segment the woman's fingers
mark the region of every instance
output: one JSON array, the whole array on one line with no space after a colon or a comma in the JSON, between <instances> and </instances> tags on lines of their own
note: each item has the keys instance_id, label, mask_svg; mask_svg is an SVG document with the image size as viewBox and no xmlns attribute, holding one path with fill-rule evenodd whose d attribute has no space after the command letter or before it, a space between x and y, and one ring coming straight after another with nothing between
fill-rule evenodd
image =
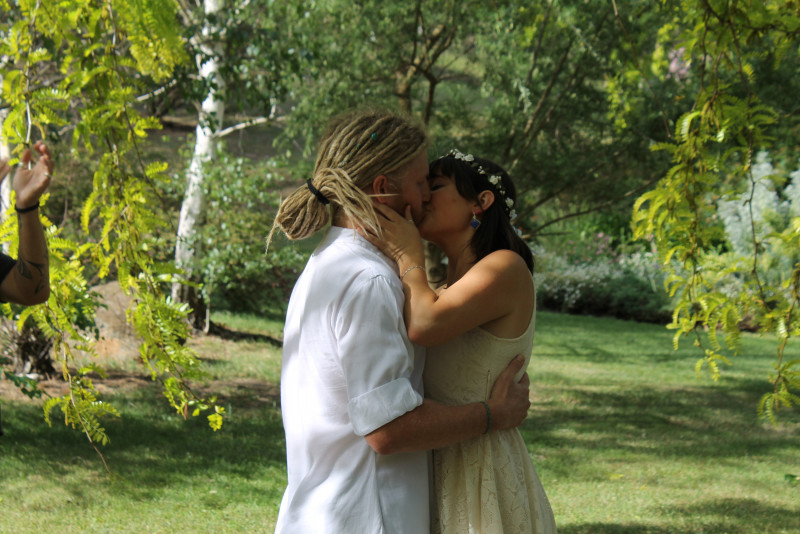
<instances>
[{"instance_id":1,"label":"woman's fingers","mask_svg":"<svg viewBox=\"0 0 800 534\"><path fill-rule=\"evenodd\" d=\"M385 204L380 203L373 200L373 204L375 208L377 213L387 220L394 221L401 216L393 209Z\"/></svg>"},{"instance_id":2,"label":"woman's fingers","mask_svg":"<svg viewBox=\"0 0 800 534\"><path fill-rule=\"evenodd\" d=\"M40 155L39 161L43 163L46 168L48 173L52 173L54 168L54 162L51 154L48 148L42 141L38 141L34 147Z\"/></svg>"},{"instance_id":3,"label":"woman's fingers","mask_svg":"<svg viewBox=\"0 0 800 534\"><path fill-rule=\"evenodd\" d=\"M25 167L28 167L32 157L31 152L30 150L26 148L23 152L23 153L20 159L20 164Z\"/></svg>"}]
</instances>

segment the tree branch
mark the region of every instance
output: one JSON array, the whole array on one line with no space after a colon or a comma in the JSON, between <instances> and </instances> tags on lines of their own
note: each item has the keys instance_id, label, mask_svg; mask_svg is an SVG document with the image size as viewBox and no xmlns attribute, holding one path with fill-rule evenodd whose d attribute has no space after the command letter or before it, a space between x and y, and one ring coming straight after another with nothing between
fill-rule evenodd
<instances>
[{"instance_id":1,"label":"tree branch","mask_svg":"<svg viewBox=\"0 0 800 534\"><path fill-rule=\"evenodd\" d=\"M226 136L236 131L260 124L269 124L275 122L274 114L271 112L269 116L265 117L260 117L248 120L229 127L218 131L213 136L218 139Z\"/></svg>"},{"instance_id":2,"label":"tree branch","mask_svg":"<svg viewBox=\"0 0 800 534\"><path fill-rule=\"evenodd\" d=\"M165 92L169 89L173 87L177 84L177 80L174 79L167 84L149 93L139 96L134 101L138 103L147 101Z\"/></svg>"},{"instance_id":3,"label":"tree branch","mask_svg":"<svg viewBox=\"0 0 800 534\"><path fill-rule=\"evenodd\" d=\"M543 204L556 197L575 186L581 184L581 182L572 182L551 193L544 197L537 200L530 209L533 211ZM588 170L584 174L584 176L590 176L596 172L610 161L612 161L624 151L621 149L615 152L608 158L604 159Z\"/></svg>"},{"instance_id":4,"label":"tree branch","mask_svg":"<svg viewBox=\"0 0 800 534\"><path fill-rule=\"evenodd\" d=\"M606 208L642 191L654 183L660 180L661 176L657 176L638 187L618 197L592 207L565 215L549 221L533 229L532 233L537 234L543 229L551 225L564 220L588 214Z\"/></svg>"},{"instance_id":5,"label":"tree branch","mask_svg":"<svg viewBox=\"0 0 800 534\"><path fill-rule=\"evenodd\" d=\"M531 131L539 116L547 98L548 98L566 63L567 58L574 42L571 38L563 51L554 71L551 75L547 85L541 94L535 107L524 127L522 135L527 136ZM508 158L513 147L514 141L516 136L512 133L509 137L509 141L504 154L504 159ZM522 154L518 154L515 163L519 160ZM512 164L511 169L516 165ZM534 69L532 65L531 71Z\"/></svg>"}]
</instances>

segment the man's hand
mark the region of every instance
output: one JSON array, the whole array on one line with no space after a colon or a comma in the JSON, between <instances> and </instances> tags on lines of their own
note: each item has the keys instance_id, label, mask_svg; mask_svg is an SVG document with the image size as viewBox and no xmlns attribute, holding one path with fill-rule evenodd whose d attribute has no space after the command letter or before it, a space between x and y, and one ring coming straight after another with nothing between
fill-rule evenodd
<instances>
[{"instance_id":1,"label":"man's hand","mask_svg":"<svg viewBox=\"0 0 800 534\"><path fill-rule=\"evenodd\" d=\"M51 180L54 163L47 147L39 140L33 147L39 155L38 160L33 165L31 151L27 148L23 153L20 162L20 166L15 173L13 185L16 193L16 204L18 208L24 209L36 204L49 185ZM3 169L0 165L0 176L3 176Z\"/></svg>"},{"instance_id":2,"label":"man's hand","mask_svg":"<svg viewBox=\"0 0 800 534\"><path fill-rule=\"evenodd\" d=\"M526 372L518 382L513 379L522 367L526 359L521 355L517 355L499 376L494 385L488 402L491 412L491 425L490 430L499 430L517 427L525 420L530 404L530 380Z\"/></svg>"}]
</instances>

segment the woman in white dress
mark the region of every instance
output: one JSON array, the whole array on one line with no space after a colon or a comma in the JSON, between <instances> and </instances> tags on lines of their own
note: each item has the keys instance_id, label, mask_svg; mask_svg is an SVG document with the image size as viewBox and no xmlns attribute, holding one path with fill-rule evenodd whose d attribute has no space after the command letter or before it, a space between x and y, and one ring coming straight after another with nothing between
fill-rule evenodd
<instances>
[{"instance_id":1,"label":"woman in white dress","mask_svg":"<svg viewBox=\"0 0 800 534\"><path fill-rule=\"evenodd\" d=\"M406 297L404 314L410 340L429 347L424 374L425 396L447 404L487 401L495 378L518 352L530 359L535 321L535 292L532 275L533 259L530 249L518 235L511 223L515 216L516 190L507 173L495 163L455 151L431 163L429 179L432 197L419 228L395 212L377 207L382 218L383 239L367 236L398 264ZM458 534L469 533L548 534L556 532L553 512L518 429L491 432L491 414L485 435L434 451L434 484L436 504L432 524L433 532ZM429 286L424 267L424 254L420 236L438 245L447 257L446 284L435 293Z\"/></svg>"}]
</instances>

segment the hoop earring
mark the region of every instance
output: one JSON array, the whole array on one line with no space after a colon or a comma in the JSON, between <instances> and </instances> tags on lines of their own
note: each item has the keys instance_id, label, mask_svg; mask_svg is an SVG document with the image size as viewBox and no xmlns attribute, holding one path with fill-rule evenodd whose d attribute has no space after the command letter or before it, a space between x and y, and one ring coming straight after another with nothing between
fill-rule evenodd
<instances>
[{"instance_id":1,"label":"hoop earring","mask_svg":"<svg viewBox=\"0 0 800 534\"><path fill-rule=\"evenodd\" d=\"M473 217L471 221L470 220L470 225L473 229L477 230L481 223L480 220L477 219L476 214L473 214Z\"/></svg>"}]
</instances>

